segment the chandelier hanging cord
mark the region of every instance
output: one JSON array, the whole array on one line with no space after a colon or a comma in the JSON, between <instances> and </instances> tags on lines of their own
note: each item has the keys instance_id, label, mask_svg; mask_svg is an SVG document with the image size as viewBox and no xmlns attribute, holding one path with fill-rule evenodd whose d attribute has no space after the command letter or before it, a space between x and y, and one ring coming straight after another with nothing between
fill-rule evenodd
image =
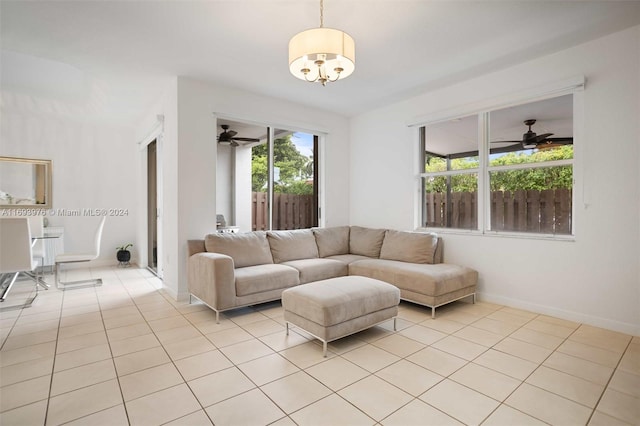
<instances>
[{"instance_id":1,"label":"chandelier hanging cord","mask_svg":"<svg viewBox=\"0 0 640 426\"><path fill-rule=\"evenodd\" d=\"M320 28L323 28L324 13L323 0L320 0Z\"/></svg>"}]
</instances>

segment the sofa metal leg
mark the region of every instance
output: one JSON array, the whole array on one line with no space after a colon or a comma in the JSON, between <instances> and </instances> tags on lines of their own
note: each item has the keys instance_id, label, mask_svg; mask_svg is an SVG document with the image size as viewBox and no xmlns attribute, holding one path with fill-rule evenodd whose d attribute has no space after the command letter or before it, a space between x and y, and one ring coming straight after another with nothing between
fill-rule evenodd
<instances>
[{"instance_id":1,"label":"sofa metal leg","mask_svg":"<svg viewBox=\"0 0 640 426\"><path fill-rule=\"evenodd\" d=\"M435 319L435 306L433 306L431 307L432 319Z\"/></svg>"},{"instance_id":2,"label":"sofa metal leg","mask_svg":"<svg viewBox=\"0 0 640 426\"><path fill-rule=\"evenodd\" d=\"M218 310L214 311L216 312L216 323L218 324L220 323L219 318L220 313L219 312Z\"/></svg>"},{"instance_id":3,"label":"sofa metal leg","mask_svg":"<svg viewBox=\"0 0 640 426\"><path fill-rule=\"evenodd\" d=\"M327 358L327 341L325 340L323 340L323 357Z\"/></svg>"},{"instance_id":4,"label":"sofa metal leg","mask_svg":"<svg viewBox=\"0 0 640 426\"><path fill-rule=\"evenodd\" d=\"M286 335L289 335L289 322L286 322Z\"/></svg>"},{"instance_id":5,"label":"sofa metal leg","mask_svg":"<svg viewBox=\"0 0 640 426\"><path fill-rule=\"evenodd\" d=\"M472 303L475 304L476 302L476 293L473 293L472 296Z\"/></svg>"},{"instance_id":6,"label":"sofa metal leg","mask_svg":"<svg viewBox=\"0 0 640 426\"><path fill-rule=\"evenodd\" d=\"M393 320L393 330L396 331L397 331L397 317L394 317Z\"/></svg>"}]
</instances>

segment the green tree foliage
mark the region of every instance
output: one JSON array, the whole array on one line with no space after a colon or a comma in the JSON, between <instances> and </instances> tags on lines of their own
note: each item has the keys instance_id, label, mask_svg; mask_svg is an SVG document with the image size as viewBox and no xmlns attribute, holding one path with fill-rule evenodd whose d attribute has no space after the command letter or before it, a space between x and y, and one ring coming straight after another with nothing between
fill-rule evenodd
<instances>
[{"instance_id":1,"label":"green tree foliage","mask_svg":"<svg viewBox=\"0 0 640 426\"><path fill-rule=\"evenodd\" d=\"M308 167L310 159L299 152L297 148L291 139L292 135L288 135L274 140L274 167L279 168L279 181L274 184L274 192L298 194L313 194L313 186L306 181L312 176L313 168ZM262 144L252 148L252 191L256 192L265 191L268 179L267 144Z\"/></svg>"},{"instance_id":2,"label":"green tree foliage","mask_svg":"<svg viewBox=\"0 0 640 426\"><path fill-rule=\"evenodd\" d=\"M509 192L521 190L570 189L573 183L572 166L554 166L541 168L490 172L491 191L500 191ZM540 150L511 152L490 160L490 165L495 166L545 162L573 158L573 145L565 145L556 148ZM451 191L456 192L477 192L477 174L462 174L449 177L443 176L432 177L427 179L426 188L427 192L447 192L447 180L450 179ZM472 157L451 160L450 170L456 170L470 169L478 167L477 157ZM425 172L447 171L446 159L437 157L428 157Z\"/></svg>"}]
</instances>

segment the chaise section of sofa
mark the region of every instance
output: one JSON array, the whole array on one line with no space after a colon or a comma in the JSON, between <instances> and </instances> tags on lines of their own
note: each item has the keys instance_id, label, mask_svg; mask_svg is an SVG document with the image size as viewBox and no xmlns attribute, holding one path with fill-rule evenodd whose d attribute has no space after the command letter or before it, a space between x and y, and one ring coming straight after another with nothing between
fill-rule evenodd
<instances>
[{"instance_id":1,"label":"chaise section of sofa","mask_svg":"<svg viewBox=\"0 0 640 426\"><path fill-rule=\"evenodd\" d=\"M442 263L442 240L435 234L429 233L409 232L386 230L382 239L378 236L374 242L380 246L379 258L357 260L349 264L349 275L359 275L384 281L394 285L400 289L402 299L430 307L434 318L436 308L450 302L469 296L474 296L478 278L478 272L465 266ZM373 238L374 233L370 233L369 237Z\"/></svg>"}]
</instances>

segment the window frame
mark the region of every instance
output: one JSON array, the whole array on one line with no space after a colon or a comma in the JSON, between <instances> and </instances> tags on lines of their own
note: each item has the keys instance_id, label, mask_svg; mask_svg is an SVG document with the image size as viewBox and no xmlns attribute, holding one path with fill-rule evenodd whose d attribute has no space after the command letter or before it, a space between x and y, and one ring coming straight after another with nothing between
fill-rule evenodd
<instances>
[{"instance_id":1,"label":"window frame","mask_svg":"<svg viewBox=\"0 0 640 426\"><path fill-rule=\"evenodd\" d=\"M578 190L577 180L580 176L580 152L581 129L583 125L583 99L581 95L585 85L585 76L577 76L545 87L506 97L501 101L488 102L458 111L436 114L430 117L424 117L414 123L410 123L409 127L418 127L419 152L418 161L419 196L415 203L418 209L416 213L416 228L441 233L464 234L494 236L529 239L538 239L566 241L574 241L576 237L576 209ZM572 208L571 234L564 234L495 230L491 230L491 205L490 172L565 166L571 165L573 174L572 197ZM502 109L557 97L573 94L573 129L574 147L573 159L548 161L544 162L493 166L489 166L489 113ZM425 184L427 177L468 174L477 172L478 178L477 215L478 219L478 229L426 227L425 195L426 193ZM468 116L478 114L478 142L479 168L435 172L425 172L426 150L426 130L427 126L454 119ZM584 189L582 202L586 203Z\"/></svg>"}]
</instances>

